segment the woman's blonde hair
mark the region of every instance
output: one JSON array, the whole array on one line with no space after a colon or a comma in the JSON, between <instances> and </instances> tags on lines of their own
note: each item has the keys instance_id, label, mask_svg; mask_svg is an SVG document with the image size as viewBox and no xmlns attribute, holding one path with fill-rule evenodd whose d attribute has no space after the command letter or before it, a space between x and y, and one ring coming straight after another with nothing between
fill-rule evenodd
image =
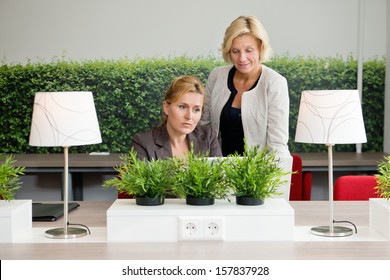
<instances>
[{"instance_id":1,"label":"woman's blonde hair","mask_svg":"<svg viewBox=\"0 0 390 280\"><path fill-rule=\"evenodd\" d=\"M173 80L173 81L167 90L165 94L164 102L166 102L169 104L173 103L180 99L184 94L189 93L195 93L200 94L204 96L205 94L205 89L201 81L197 77L189 75L185 75L177 78ZM166 121L167 117L163 109L163 123L167 122Z\"/></svg>"},{"instance_id":2,"label":"woman's blonde hair","mask_svg":"<svg viewBox=\"0 0 390 280\"><path fill-rule=\"evenodd\" d=\"M267 61L271 58L273 52L270 44L268 34L267 32L261 23L256 17L252 16L240 16L232 22L226 30L221 50L224 61L231 64L230 50L234 39L240 36L247 34L251 35L257 39L259 43L260 54L259 61L260 63Z\"/></svg>"}]
</instances>

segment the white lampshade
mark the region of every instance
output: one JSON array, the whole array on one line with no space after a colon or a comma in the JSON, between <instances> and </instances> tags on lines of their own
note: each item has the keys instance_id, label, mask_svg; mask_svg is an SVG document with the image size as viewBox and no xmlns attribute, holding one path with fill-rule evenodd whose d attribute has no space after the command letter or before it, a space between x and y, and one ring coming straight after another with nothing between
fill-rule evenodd
<instances>
[{"instance_id":1,"label":"white lampshade","mask_svg":"<svg viewBox=\"0 0 390 280\"><path fill-rule=\"evenodd\" d=\"M57 147L55 146L65 147L96 144L102 142L99 125L95 108L92 92L38 92L35 96L33 110L32 120L29 143L32 146Z\"/></svg>"},{"instance_id":2,"label":"white lampshade","mask_svg":"<svg viewBox=\"0 0 390 280\"><path fill-rule=\"evenodd\" d=\"M314 90L312 91L303 91L301 97L299 112L297 123L295 139L296 142L322 144L350 144L363 143L367 142L359 94L357 90Z\"/></svg>"}]
</instances>

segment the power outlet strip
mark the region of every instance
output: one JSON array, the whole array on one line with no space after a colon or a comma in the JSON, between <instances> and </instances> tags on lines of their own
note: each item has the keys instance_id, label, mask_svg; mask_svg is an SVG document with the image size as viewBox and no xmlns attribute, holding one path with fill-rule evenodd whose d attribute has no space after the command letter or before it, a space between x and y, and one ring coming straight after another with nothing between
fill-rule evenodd
<instances>
[{"instance_id":1,"label":"power outlet strip","mask_svg":"<svg viewBox=\"0 0 390 280\"><path fill-rule=\"evenodd\" d=\"M181 216L178 223L179 239L182 240L223 240L224 234L224 217L202 216Z\"/></svg>"}]
</instances>

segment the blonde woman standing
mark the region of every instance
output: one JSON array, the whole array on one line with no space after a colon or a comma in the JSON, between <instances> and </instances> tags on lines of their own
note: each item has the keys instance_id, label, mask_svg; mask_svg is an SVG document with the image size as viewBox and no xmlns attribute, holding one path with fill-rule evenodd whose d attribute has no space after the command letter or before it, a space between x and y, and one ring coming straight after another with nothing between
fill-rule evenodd
<instances>
[{"instance_id":1,"label":"blonde woman standing","mask_svg":"<svg viewBox=\"0 0 390 280\"><path fill-rule=\"evenodd\" d=\"M206 101L201 123L206 124L210 123L218 135L224 157L235 152L242 153L244 149L244 137L249 145L263 147L268 146L277 152L280 157L290 155L288 147L289 115L289 97L287 80L282 76L272 69L262 64L270 58L272 51L267 32L260 22L253 16L240 16L230 24L226 30L222 46L222 56L229 65L213 69L209 76L206 88Z\"/></svg>"}]
</instances>

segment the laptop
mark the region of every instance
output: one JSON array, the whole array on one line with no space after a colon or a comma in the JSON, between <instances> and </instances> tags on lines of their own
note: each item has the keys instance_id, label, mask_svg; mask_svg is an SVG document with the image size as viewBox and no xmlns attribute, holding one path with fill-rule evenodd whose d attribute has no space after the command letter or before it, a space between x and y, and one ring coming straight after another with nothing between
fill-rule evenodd
<instances>
[{"instance_id":1,"label":"laptop","mask_svg":"<svg viewBox=\"0 0 390 280\"><path fill-rule=\"evenodd\" d=\"M32 220L35 221L48 221L50 222L55 221L59 218L63 216L64 212L64 204L62 203L34 203L36 202L32 203ZM68 212L69 212L75 209L80 206L79 203L73 202L72 202L68 204Z\"/></svg>"}]
</instances>

